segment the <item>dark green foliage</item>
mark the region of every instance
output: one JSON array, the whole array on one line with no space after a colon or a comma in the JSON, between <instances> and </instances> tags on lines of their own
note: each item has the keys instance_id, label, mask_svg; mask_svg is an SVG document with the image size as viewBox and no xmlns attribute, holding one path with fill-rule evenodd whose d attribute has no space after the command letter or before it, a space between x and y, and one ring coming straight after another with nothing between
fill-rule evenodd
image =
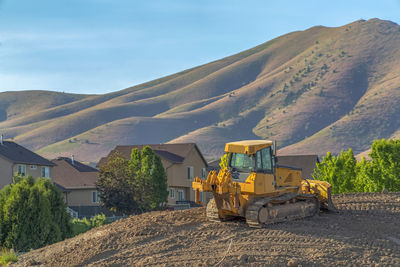
<instances>
[{"instance_id":1,"label":"dark green foliage","mask_svg":"<svg viewBox=\"0 0 400 267\"><path fill-rule=\"evenodd\" d=\"M332 193L362 192L378 192L386 189L389 191L400 191L400 140L383 140L375 140L372 146L371 152L369 155L371 159L370 162L364 159L357 163L351 150L342 152L337 157L333 156L328 152L326 157L324 157L322 162L318 163L313 175L315 179L327 181L332 184Z\"/></svg>"},{"instance_id":2,"label":"dark green foliage","mask_svg":"<svg viewBox=\"0 0 400 267\"><path fill-rule=\"evenodd\" d=\"M25 178L19 177L15 177L13 184L7 186L0 191L0 246L4 246L8 248L14 248L20 251L26 251L30 249L35 249L62 240L67 237L71 236L72 230L70 222L70 216L66 211L66 207L61 194L49 180L44 178L40 178L35 182L31 175Z\"/></svg>"},{"instance_id":3,"label":"dark green foliage","mask_svg":"<svg viewBox=\"0 0 400 267\"><path fill-rule=\"evenodd\" d=\"M113 155L105 165L100 168L99 173L99 178L97 184L101 201L106 207L128 214L136 213L144 211L161 209L166 202L168 197L167 184L167 177L159 156L155 155L153 150L147 146L141 152L137 149L133 149L131 153L131 158L129 161L118 154Z\"/></svg>"},{"instance_id":4,"label":"dark green foliage","mask_svg":"<svg viewBox=\"0 0 400 267\"><path fill-rule=\"evenodd\" d=\"M99 178L96 183L98 190L101 203L106 207L114 211L130 214L134 212L138 208L138 204L135 199L135 186L134 175L130 171L128 167L129 166L129 162L117 152L113 155L112 155L105 165L101 166L99 170Z\"/></svg>"}]
</instances>

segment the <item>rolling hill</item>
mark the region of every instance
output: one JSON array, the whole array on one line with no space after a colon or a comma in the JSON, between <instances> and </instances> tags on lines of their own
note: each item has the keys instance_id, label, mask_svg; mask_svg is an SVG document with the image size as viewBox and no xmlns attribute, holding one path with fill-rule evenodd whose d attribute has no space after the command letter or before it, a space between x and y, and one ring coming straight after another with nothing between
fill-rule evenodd
<instances>
[{"instance_id":1,"label":"rolling hill","mask_svg":"<svg viewBox=\"0 0 400 267\"><path fill-rule=\"evenodd\" d=\"M0 92L0 132L9 138L50 158L74 154L80 160L95 162L117 145L174 142L196 142L206 157L210 159L221 154L224 142L242 139L276 139L281 148L279 153L290 154L316 153L323 156L330 149L334 154L351 147L357 153L365 152L376 138L400 138L400 26L390 21L372 19L367 21L361 20L339 27L332 28L317 26L304 31L292 32L235 55L149 82L104 95L79 95L42 91Z\"/></svg>"}]
</instances>

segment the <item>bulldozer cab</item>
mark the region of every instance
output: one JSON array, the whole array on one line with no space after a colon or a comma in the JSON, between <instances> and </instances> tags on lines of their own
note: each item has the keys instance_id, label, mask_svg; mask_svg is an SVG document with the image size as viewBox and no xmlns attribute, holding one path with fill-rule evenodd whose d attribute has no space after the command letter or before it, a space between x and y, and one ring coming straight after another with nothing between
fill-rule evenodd
<instances>
[{"instance_id":1,"label":"bulldozer cab","mask_svg":"<svg viewBox=\"0 0 400 267\"><path fill-rule=\"evenodd\" d=\"M229 153L228 170L232 173L232 177L233 181L238 182L245 182L247 178L252 172L257 173L262 173L275 175L275 157L273 151L273 146L271 141L253 141L243 141L230 143L226 144L225 152Z\"/></svg>"}]
</instances>

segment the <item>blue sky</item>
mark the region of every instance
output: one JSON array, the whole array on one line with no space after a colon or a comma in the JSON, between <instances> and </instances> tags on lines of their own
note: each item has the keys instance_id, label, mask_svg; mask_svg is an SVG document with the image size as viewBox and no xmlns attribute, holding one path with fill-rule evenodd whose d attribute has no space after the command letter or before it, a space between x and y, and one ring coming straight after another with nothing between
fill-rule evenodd
<instances>
[{"instance_id":1,"label":"blue sky","mask_svg":"<svg viewBox=\"0 0 400 267\"><path fill-rule=\"evenodd\" d=\"M78 93L99 94L115 91L215 60L245 50L288 32L303 30L316 25L322 25L331 27L340 26L361 19L380 18L400 23L400 0L360 1L343 0L329 1L311 1L203 0L150 0L144 1L124 0L0 0L0 92L12 90L48 90Z\"/></svg>"}]
</instances>

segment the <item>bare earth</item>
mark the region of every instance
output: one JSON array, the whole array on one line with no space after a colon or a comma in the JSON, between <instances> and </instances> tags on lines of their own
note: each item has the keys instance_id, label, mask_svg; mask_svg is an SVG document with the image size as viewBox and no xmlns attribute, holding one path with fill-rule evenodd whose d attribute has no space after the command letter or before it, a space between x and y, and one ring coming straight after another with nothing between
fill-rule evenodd
<instances>
[{"instance_id":1,"label":"bare earth","mask_svg":"<svg viewBox=\"0 0 400 267\"><path fill-rule=\"evenodd\" d=\"M90 231L73 238L31 252L21 256L17 266L39 265L44 266L127 266L139 265L180 266L241 266L245 265L254 266L333 266L356 265L400 266L400 193L365 193L338 195L334 196L334 201L340 213L323 213L318 216L302 220L272 225L262 229L249 228L245 223L240 221L220 223L208 222L205 217L205 208L199 208L182 211L174 211L154 212L128 218Z\"/></svg>"}]
</instances>

